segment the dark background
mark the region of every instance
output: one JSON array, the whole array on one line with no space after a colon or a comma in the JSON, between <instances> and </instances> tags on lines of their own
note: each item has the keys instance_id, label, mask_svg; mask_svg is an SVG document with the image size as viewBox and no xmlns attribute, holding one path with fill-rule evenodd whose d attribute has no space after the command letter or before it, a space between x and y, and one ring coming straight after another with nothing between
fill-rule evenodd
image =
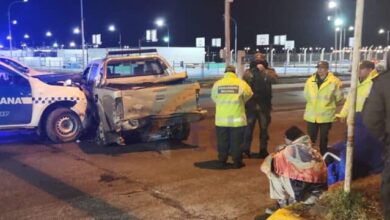
<instances>
[{"instance_id":1,"label":"dark background","mask_svg":"<svg viewBox=\"0 0 390 220\"><path fill-rule=\"evenodd\" d=\"M146 29L154 27L154 22L157 17L164 17L169 25L171 33L171 41L173 46L195 46L195 37L206 37L206 44L209 45L212 37L222 37L224 27L222 17L224 10L224 0L84 0L86 41L91 43L91 34L101 33L104 46L117 46L119 33L111 33L106 30L109 24L114 24L122 31L122 41L124 45L136 46L140 37L144 34ZM256 45L256 34L287 34L289 40L296 40L296 47L308 46L329 48L334 45L334 31L332 23L327 20L327 16L335 13L326 8L328 1L322 0L236 0L232 5L232 16L238 21L239 37L239 48ZM29 3L21 3L12 7L12 19L18 20L18 25L12 27L15 45L20 45L24 33L28 33L31 38L27 43L37 46L50 45L55 41L67 45L73 40L80 45L80 37L71 33L74 27L79 26L80 16L80 5L79 0L29 0ZM366 0L363 42L364 46L377 45L384 45L386 41L386 35L377 35L380 27L390 29L390 0ZM7 17L7 7L12 0L0 0L0 43L6 46L8 45L6 38L8 34ZM340 0L342 12L346 20L346 26L353 24L355 11L356 0ZM46 38L45 33L48 29L54 34L51 39ZM167 30L161 29L159 39Z\"/></svg>"}]
</instances>

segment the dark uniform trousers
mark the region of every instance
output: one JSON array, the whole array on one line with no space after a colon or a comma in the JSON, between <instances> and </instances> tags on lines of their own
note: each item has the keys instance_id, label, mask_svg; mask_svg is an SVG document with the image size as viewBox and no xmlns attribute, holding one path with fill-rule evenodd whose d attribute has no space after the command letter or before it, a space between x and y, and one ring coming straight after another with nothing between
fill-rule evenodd
<instances>
[{"instance_id":1,"label":"dark uniform trousers","mask_svg":"<svg viewBox=\"0 0 390 220\"><path fill-rule=\"evenodd\" d=\"M328 140L329 132L332 126L332 123L314 123L308 122L307 125L307 130L312 142L312 143L316 143L318 132L320 133L320 151L323 156L328 150Z\"/></svg>"},{"instance_id":2,"label":"dark uniform trousers","mask_svg":"<svg viewBox=\"0 0 390 220\"><path fill-rule=\"evenodd\" d=\"M381 191L384 208L384 214L385 220L390 220L390 159L386 159L384 169L382 175L382 182ZM390 146L387 146L387 149L390 149ZM388 151L387 154L386 158L388 158Z\"/></svg>"},{"instance_id":3,"label":"dark uniform trousers","mask_svg":"<svg viewBox=\"0 0 390 220\"><path fill-rule=\"evenodd\" d=\"M228 158L230 152L232 157L235 164L241 164L242 160L241 146L243 139L245 127L220 127L216 127L217 132L217 136L218 158L220 162L226 162Z\"/></svg>"},{"instance_id":4,"label":"dark uniform trousers","mask_svg":"<svg viewBox=\"0 0 390 220\"><path fill-rule=\"evenodd\" d=\"M248 124L245 130L243 146L242 147L242 151L245 152L250 152L251 145L253 137L253 133L255 128L256 122L258 122L260 130L259 138L260 142L260 152L263 151L267 151L269 137L268 128L271 122L271 115L270 111L264 111L260 110L255 112L247 113L247 116Z\"/></svg>"}]
</instances>

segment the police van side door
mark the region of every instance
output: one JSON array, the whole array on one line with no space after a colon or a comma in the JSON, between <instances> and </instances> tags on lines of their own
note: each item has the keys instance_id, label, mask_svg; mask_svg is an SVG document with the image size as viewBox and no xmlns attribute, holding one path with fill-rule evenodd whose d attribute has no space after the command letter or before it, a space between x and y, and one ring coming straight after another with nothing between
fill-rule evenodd
<instances>
[{"instance_id":1,"label":"police van side door","mask_svg":"<svg viewBox=\"0 0 390 220\"><path fill-rule=\"evenodd\" d=\"M32 99L32 91L31 86L29 80L25 77L14 71L6 67L7 66L0 65L0 127L3 127L17 125L26 125L31 123L33 106Z\"/></svg>"}]
</instances>

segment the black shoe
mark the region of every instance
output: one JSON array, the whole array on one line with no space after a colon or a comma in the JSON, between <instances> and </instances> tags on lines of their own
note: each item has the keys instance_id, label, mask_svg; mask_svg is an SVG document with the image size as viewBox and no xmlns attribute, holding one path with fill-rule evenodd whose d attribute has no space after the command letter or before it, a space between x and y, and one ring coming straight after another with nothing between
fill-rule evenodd
<instances>
[{"instance_id":1,"label":"black shoe","mask_svg":"<svg viewBox=\"0 0 390 220\"><path fill-rule=\"evenodd\" d=\"M234 163L233 165L233 169L239 169L246 166L245 165L243 162L238 162L240 163Z\"/></svg>"},{"instance_id":2,"label":"black shoe","mask_svg":"<svg viewBox=\"0 0 390 220\"><path fill-rule=\"evenodd\" d=\"M217 167L217 169L227 169L228 165L227 162L219 161Z\"/></svg>"},{"instance_id":3,"label":"black shoe","mask_svg":"<svg viewBox=\"0 0 390 220\"><path fill-rule=\"evenodd\" d=\"M249 150L248 151L244 151L243 153L247 158L251 158L251 154Z\"/></svg>"},{"instance_id":4,"label":"black shoe","mask_svg":"<svg viewBox=\"0 0 390 220\"><path fill-rule=\"evenodd\" d=\"M268 150L261 150L259 154L259 158L264 159L270 154L266 151Z\"/></svg>"}]
</instances>

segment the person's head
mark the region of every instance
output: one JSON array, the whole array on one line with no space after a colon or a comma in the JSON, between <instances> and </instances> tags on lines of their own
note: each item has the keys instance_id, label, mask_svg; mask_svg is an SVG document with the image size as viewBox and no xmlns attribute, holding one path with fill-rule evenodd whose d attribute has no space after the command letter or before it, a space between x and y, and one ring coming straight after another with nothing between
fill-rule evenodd
<instances>
[{"instance_id":1,"label":"person's head","mask_svg":"<svg viewBox=\"0 0 390 220\"><path fill-rule=\"evenodd\" d=\"M265 61L266 59L266 55L260 52L256 52L258 53L255 53L255 60L258 61Z\"/></svg>"},{"instance_id":2,"label":"person's head","mask_svg":"<svg viewBox=\"0 0 390 220\"><path fill-rule=\"evenodd\" d=\"M285 140L287 144L290 144L299 138L305 135L303 131L301 130L296 126L293 126L291 127L285 131Z\"/></svg>"},{"instance_id":3,"label":"person's head","mask_svg":"<svg viewBox=\"0 0 390 220\"><path fill-rule=\"evenodd\" d=\"M373 62L366 60L365 60L361 62L359 66L359 79L362 80L366 79L369 75L375 68L375 64Z\"/></svg>"},{"instance_id":4,"label":"person's head","mask_svg":"<svg viewBox=\"0 0 390 220\"><path fill-rule=\"evenodd\" d=\"M235 66L231 65L228 65L225 70L225 73L229 72L236 73L236 69Z\"/></svg>"},{"instance_id":5,"label":"person's head","mask_svg":"<svg viewBox=\"0 0 390 220\"><path fill-rule=\"evenodd\" d=\"M316 68L317 66L317 72L321 78L322 77L323 77L327 75L329 71L329 63L326 61L320 61L319 63L318 61Z\"/></svg>"}]
</instances>

